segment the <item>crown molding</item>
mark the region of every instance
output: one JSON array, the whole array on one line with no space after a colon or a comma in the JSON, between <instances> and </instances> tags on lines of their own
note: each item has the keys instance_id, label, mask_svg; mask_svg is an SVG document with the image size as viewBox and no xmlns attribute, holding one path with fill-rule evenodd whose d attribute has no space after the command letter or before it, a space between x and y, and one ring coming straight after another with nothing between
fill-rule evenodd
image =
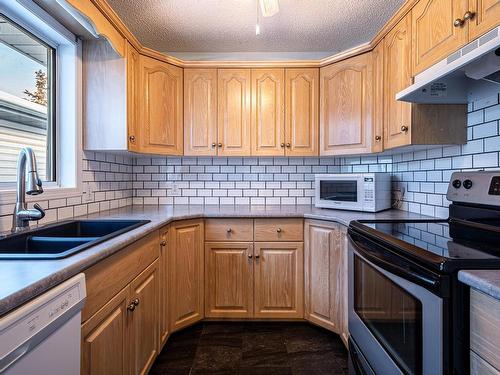
<instances>
[{"instance_id":1,"label":"crown molding","mask_svg":"<svg viewBox=\"0 0 500 375\"><path fill-rule=\"evenodd\" d=\"M183 60L160 52L142 45L132 32L128 28L106 0L90 0L127 41L141 54L182 68L230 68L289 67L323 67L373 50L376 46L385 36L403 17L407 15L418 0L407 0L379 31L371 41L322 59L314 60L278 60L234 61L230 60L210 61L197 61Z\"/></svg>"}]
</instances>

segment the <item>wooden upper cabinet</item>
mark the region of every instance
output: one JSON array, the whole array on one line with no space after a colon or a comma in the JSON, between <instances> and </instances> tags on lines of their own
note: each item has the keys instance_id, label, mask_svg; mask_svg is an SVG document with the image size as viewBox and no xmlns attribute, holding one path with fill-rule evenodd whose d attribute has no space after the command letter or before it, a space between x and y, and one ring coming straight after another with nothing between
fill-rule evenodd
<instances>
[{"instance_id":1,"label":"wooden upper cabinet","mask_svg":"<svg viewBox=\"0 0 500 375\"><path fill-rule=\"evenodd\" d=\"M354 154L371 152L372 143L373 109L373 68L371 52L336 63L321 69L321 116L320 131L321 147L320 151L321 155L331 155Z\"/></svg>"},{"instance_id":2,"label":"wooden upper cabinet","mask_svg":"<svg viewBox=\"0 0 500 375\"><path fill-rule=\"evenodd\" d=\"M251 112L251 73L249 69L218 69L218 122L218 155L223 156L246 156L250 155L251 149L250 124Z\"/></svg>"},{"instance_id":3,"label":"wooden upper cabinet","mask_svg":"<svg viewBox=\"0 0 500 375\"><path fill-rule=\"evenodd\" d=\"M474 13L474 17L469 22L469 39L471 40L475 39L500 24L500 0L469 0L469 8L468 10Z\"/></svg>"},{"instance_id":4,"label":"wooden upper cabinet","mask_svg":"<svg viewBox=\"0 0 500 375\"><path fill-rule=\"evenodd\" d=\"M319 69L314 68L285 69L285 132L286 156L318 156L319 124Z\"/></svg>"},{"instance_id":5,"label":"wooden upper cabinet","mask_svg":"<svg viewBox=\"0 0 500 375\"><path fill-rule=\"evenodd\" d=\"M255 260L254 273L254 318L303 318L303 242L256 242L254 245L254 256Z\"/></svg>"},{"instance_id":6,"label":"wooden upper cabinet","mask_svg":"<svg viewBox=\"0 0 500 375\"><path fill-rule=\"evenodd\" d=\"M141 103L140 107L141 119L140 150L147 153L170 155L182 155L183 151L183 72L181 68L141 55L140 61L141 73Z\"/></svg>"},{"instance_id":7,"label":"wooden upper cabinet","mask_svg":"<svg viewBox=\"0 0 500 375\"><path fill-rule=\"evenodd\" d=\"M468 42L468 25L466 22L461 26L456 27L453 22L457 19L462 19L468 8L468 0L419 0L411 10L413 47L413 73L417 74L446 57L464 45Z\"/></svg>"},{"instance_id":8,"label":"wooden upper cabinet","mask_svg":"<svg viewBox=\"0 0 500 375\"><path fill-rule=\"evenodd\" d=\"M127 42L126 49L127 79L126 78L127 86L127 121L128 143L128 150L133 151L137 151L138 149L137 130L140 125L139 114L139 89L140 67L140 56L137 50L134 49L131 44Z\"/></svg>"},{"instance_id":9,"label":"wooden upper cabinet","mask_svg":"<svg viewBox=\"0 0 500 375\"><path fill-rule=\"evenodd\" d=\"M217 155L217 69L184 69L184 155L199 156L213 156Z\"/></svg>"},{"instance_id":10,"label":"wooden upper cabinet","mask_svg":"<svg viewBox=\"0 0 500 375\"><path fill-rule=\"evenodd\" d=\"M202 319L204 315L204 303L203 299L204 291L204 260L203 237L203 220L190 220L177 222L171 225L169 232L169 247L168 256L170 299L170 327L172 332L180 329Z\"/></svg>"},{"instance_id":11,"label":"wooden upper cabinet","mask_svg":"<svg viewBox=\"0 0 500 375\"><path fill-rule=\"evenodd\" d=\"M372 144L372 152L382 152L384 148L383 142L384 114L384 43L382 42L376 46L372 52L373 62L373 121Z\"/></svg>"},{"instance_id":12,"label":"wooden upper cabinet","mask_svg":"<svg viewBox=\"0 0 500 375\"><path fill-rule=\"evenodd\" d=\"M205 245L205 313L206 317L244 318L253 316L253 244L248 242L207 242Z\"/></svg>"},{"instance_id":13,"label":"wooden upper cabinet","mask_svg":"<svg viewBox=\"0 0 500 375\"><path fill-rule=\"evenodd\" d=\"M251 74L252 83L251 88L252 94L251 141L252 147L251 154L258 156L275 156L284 155L285 144L284 141L284 69L252 69Z\"/></svg>"},{"instance_id":14,"label":"wooden upper cabinet","mask_svg":"<svg viewBox=\"0 0 500 375\"><path fill-rule=\"evenodd\" d=\"M387 34L384 40L384 104L385 108L384 129L384 148L391 148L411 144L411 114L412 104L400 101L396 101L395 96L397 93L411 84L411 15L407 15Z\"/></svg>"},{"instance_id":15,"label":"wooden upper cabinet","mask_svg":"<svg viewBox=\"0 0 500 375\"><path fill-rule=\"evenodd\" d=\"M153 363L158 353L159 343L159 326L158 322L159 302L159 290L158 261L155 261L135 279L132 282L130 286L130 303L135 306L134 310L129 314L131 319L129 336L131 368L133 374L147 374Z\"/></svg>"}]
</instances>

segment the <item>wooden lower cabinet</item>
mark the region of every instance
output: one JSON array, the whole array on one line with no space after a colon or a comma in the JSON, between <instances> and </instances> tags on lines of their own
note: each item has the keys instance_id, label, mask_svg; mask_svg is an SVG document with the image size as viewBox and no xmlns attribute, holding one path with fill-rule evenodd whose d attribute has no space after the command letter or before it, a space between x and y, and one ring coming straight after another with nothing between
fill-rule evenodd
<instances>
[{"instance_id":1,"label":"wooden lower cabinet","mask_svg":"<svg viewBox=\"0 0 500 375\"><path fill-rule=\"evenodd\" d=\"M170 328L172 332L185 327L203 319L204 315L204 251L203 247L204 229L204 224L203 220L189 220L177 222L172 224L169 231L168 252L168 263L170 302Z\"/></svg>"},{"instance_id":2,"label":"wooden lower cabinet","mask_svg":"<svg viewBox=\"0 0 500 375\"><path fill-rule=\"evenodd\" d=\"M158 273L158 262L155 261L130 283L116 295L95 314L82 325L82 355L81 374L100 374L147 374L158 352L158 290L159 286Z\"/></svg>"},{"instance_id":3,"label":"wooden lower cabinet","mask_svg":"<svg viewBox=\"0 0 500 375\"><path fill-rule=\"evenodd\" d=\"M305 319L339 334L346 344L348 336L347 317L348 308L347 303L347 235L346 228L337 223L312 220L305 220L305 260L304 265L305 283Z\"/></svg>"},{"instance_id":4,"label":"wooden lower cabinet","mask_svg":"<svg viewBox=\"0 0 500 375\"><path fill-rule=\"evenodd\" d=\"M160 229L160 249L158 273L160 283L159 294L159 317L158 321L159 325L159 352L163 348L170 334L170 324L169 315L170 317L169 308L170 304L168 272L168 242L169 226Z\"/></svg>"},{"instance_id":5,"label":"wooden lower cabinet","mask_svg":"<svg viewBox=\"0 0 500 375\"><path fill-rule=\"evenodd\" d=\"M113 298L100 310L82 325L81 364L81 375L120 375L128 373L129 364L128 347L127 319L128 319L127 307L129 299L129 289L124 289Z\"/></svg>"},{"instance_id":6,"label":"wooden lower cabinet","mask_svg":"<svg viewBox=\"0 0 500 375\"><path fill-rule=\"evenodd\" d=\"M130 285L131 302L136 307L130 314L130 329L129 333L131 369L133 374L147 374L153 363L158 353L158 345L159 335L158 324L159 288L158 261L155 262L139 275Z\"/></svg>"},{"instance_id":7,"label":"wooden lower cabinet","mask_svg":"<svg viewBox=\"0 0 500 375\"><path fill-rule=\"evenodd\" d=\"M205 243L205 317L245 318L252 317L253 313L253 243L245 242L221 242L217 243Z\"/></svg>"},{"instance_id":8,"label":"wooden lower cabinet","mask_svg":"<svg viewBox=\"0 0 500 375\"><path fill-rule=\"evenodd\" d=\"M254 245L254 256L255 260L254 273L254 317L259 318L303 318L303 242L256 242Z\"/></svg>"}]
</instances>

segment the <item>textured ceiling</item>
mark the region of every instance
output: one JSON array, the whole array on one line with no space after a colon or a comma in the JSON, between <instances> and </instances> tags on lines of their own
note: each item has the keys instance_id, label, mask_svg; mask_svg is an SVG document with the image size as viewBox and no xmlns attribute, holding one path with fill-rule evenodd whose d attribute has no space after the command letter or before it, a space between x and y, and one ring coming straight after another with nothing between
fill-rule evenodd
<instances>
[{"instance_id":1,"label":"textured ceiling","mask_svg":"<svg viewBox=\"0 0 500 375\"><path fill-rule=\"evenodd\" d=\"M301 56L317 56L320 52L336 53L369 41L402 4L404 0L280 0L280 12L272 17L260 19L261 35L255 36L256 10L256 0L107 0L143 45L162 52L178 52L187 56L186 52L207 53L250 52L302 52Z\"/></svg>"}]
</instances>

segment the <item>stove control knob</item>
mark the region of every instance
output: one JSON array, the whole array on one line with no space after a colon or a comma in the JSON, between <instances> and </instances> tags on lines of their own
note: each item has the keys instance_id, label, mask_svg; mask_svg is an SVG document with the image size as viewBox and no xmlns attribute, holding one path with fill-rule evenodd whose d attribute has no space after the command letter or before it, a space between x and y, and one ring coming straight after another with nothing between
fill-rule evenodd
<instances>
[{"instance_id":1,"label":"stove control knob","mask_svg":"<svg viewBox=\"0 0 500 375\"><path fill-rule=\"evenodd\" d=\"M459 189L461 186L462 185L461 180L457 179L456 179L452 182L452 186L457 189Z\"/></svg>"},{"instance_id":2,"label":"stove control knob","mask_svg":"<svg viewBox=\"0 0 500 375\"><path fill-rule=\"evenodd\" d=\"M470 179L466 179L465 181L464 179L463 185L465 189L469 189L471 188L473 184L471 180Z\"/></svg>"}]
</instances>

